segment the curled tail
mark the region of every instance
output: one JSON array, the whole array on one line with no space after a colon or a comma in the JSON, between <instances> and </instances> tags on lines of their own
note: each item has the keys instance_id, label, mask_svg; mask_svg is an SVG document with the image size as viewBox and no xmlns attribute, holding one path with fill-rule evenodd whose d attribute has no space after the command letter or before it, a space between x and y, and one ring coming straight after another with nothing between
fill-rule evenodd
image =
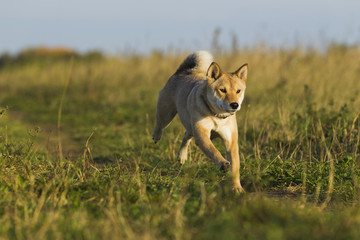
<instances>
[{"instance_id":1,"label":"curled tail","mask_svg":"<svg viewBox=\"0 0 360 240\"><path fill-rule=\"evenodd\" d=\"M190 54L183 62L179 67L176 72L175 74L181 74L192 75L196 77L201 79L205 79L207 71L210 65L213 61L213 57L209 52L205 51L197 51L197 52Z\"/></svg>"}]
</instances>

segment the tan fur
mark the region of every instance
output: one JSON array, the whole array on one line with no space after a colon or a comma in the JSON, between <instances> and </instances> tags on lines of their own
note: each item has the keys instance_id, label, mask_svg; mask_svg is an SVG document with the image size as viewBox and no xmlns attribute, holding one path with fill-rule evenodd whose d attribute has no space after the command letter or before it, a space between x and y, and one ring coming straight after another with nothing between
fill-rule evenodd
<instances>
[{"instance_id":1,"label":"tan fur","mask_svg":"<svg viewBox=\"0 0 360 240\"><path fill-rule=\"evenodd\" d=\"M189 56L182 64L174 75L172 75L164 87L160 92L157 105L156 124L153 134L153 139L155 143L160 140L163 130L171 121L177 112L186 130L183 140L178 153L178 161L183 165L187 159L187 152L191 139L194 138L197 146L222 169L228 169L232 168L233 184L233 188L239 192L243 191L240 181L240 167L238 147L238 129L235 114L240 108L245 92L248 67L246 63L233 73L222 73L219 65L212 61L212 56L206 52L198 52ZM220 137L223 141L226 151L226 160L214 146L210 140L215 137Z\"/></svg>"}]
</instances>

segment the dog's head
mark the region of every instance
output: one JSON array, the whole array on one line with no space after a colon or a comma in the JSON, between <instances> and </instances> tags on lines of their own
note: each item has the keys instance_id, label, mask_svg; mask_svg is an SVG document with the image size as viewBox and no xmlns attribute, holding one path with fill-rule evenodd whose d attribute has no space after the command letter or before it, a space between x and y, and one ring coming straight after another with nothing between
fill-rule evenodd
<instances>
[{"instance_id":1,"label":"dog's head","mask_svg":"<svg viewBox=\"0 0 360 240\"><path fill-rule=\"evenodd\" d=\"M213 62L209 67L206 75L207 83L207 98L217 114L233 115L236 111L240 110L241 104L244 98L244 96L246 85L248 66L247 64L242 65L239 69L232 73L222 73L221 69L217 63Z\"/></svg>"}]
</instances>

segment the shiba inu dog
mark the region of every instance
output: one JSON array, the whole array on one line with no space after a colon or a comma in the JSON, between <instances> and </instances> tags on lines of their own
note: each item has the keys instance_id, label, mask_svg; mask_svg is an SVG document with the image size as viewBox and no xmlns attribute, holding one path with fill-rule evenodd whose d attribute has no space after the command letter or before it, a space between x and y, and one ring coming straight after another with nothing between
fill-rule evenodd
<instances>
[{"instance_id":1,"label":"shiba inu dog","mask_svg":"<svg viewBox=\"0 0 360 240\"><path fill-rule=\"evenodd\" d=\"M194 138L196 145L204 152L206 156L213 160L219 168L232 171L233 185L234 190L241 192L243 191L240 181L240 168L238 144L238 131L235 113L240 110L241 104L244 98L248 69L248 65L244 64L234 72L230 73L223 73L218 64L214 62L211 54L205 51L198 51L188 56L173 75L169 79L164 88L160 91L157 104L156 125L153 134L153 139L155 143L159 141L165 128L169 125L177 113L186 130L178 154L178 161L183 165L187 159L187 152L191 139ZM223 141L226 151L226 160L215 147L210 140L216 137L220 137Z\"/></svg>"}]
</instances>

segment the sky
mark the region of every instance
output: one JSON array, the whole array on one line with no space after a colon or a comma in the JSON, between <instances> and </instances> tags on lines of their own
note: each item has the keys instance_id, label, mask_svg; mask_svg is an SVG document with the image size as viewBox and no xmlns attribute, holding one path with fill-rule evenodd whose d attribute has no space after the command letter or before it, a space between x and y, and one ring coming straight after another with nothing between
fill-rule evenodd
<instances>
[{"instance_id":1,"label":"sky","mask_svg":"<svg viewBox=\"0 0 360 240\"><path fill-rule=\"evenodd\" d=\"M239 47L252 47L262 43L272 47L291 47L299 44L319 48L323 47L333 42L349 44L360 44L360 0L343 0L339 1L327 0L224 0L218 1L206 0L134 0L130 1L120 0L2 0L0 10L0 53L5 52L16 53L26 48L40 46L57 47L55 46L68 47L81 52L93 50L100 50L109 54L115 54L129 51L133 52L146 53L156 49L167 50L171 49L184 50L211 49L215 29L220 29L219 41L222 46L230 46L232 37L236 36Z\"/></svg>"}]
</instances>

